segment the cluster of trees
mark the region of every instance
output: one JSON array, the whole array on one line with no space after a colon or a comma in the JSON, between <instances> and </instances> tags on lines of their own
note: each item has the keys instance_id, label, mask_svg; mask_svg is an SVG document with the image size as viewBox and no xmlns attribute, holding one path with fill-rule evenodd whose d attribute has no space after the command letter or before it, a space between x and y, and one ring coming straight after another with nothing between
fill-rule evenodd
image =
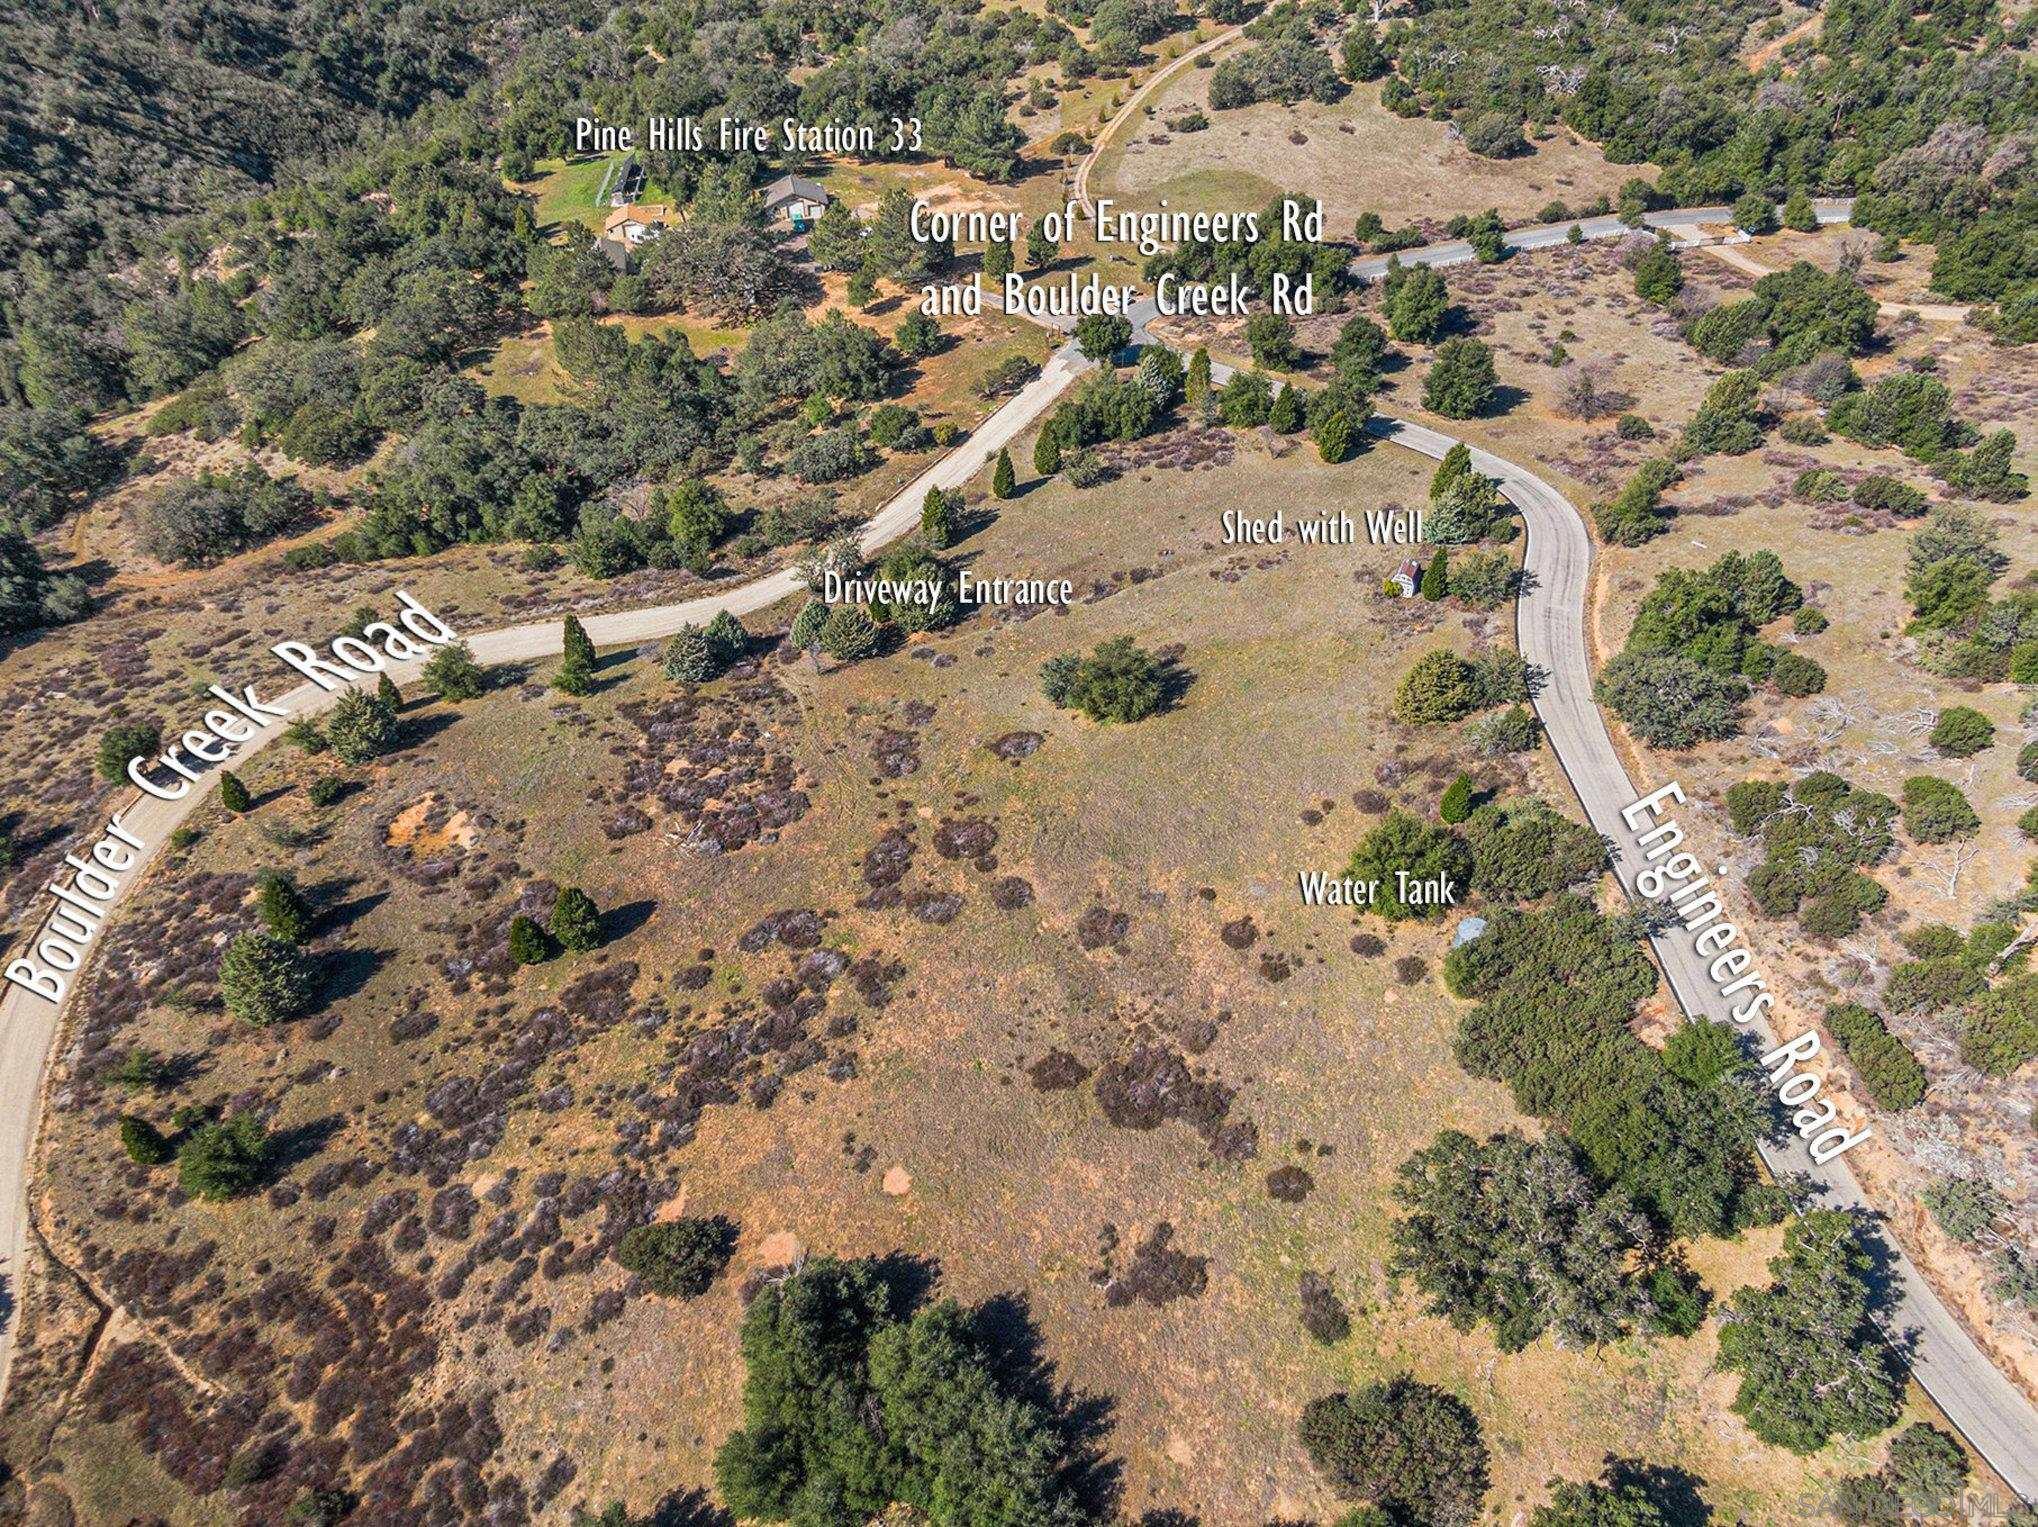
<instances>
[{"instance_id":1,"label":"cluster of trees","mask_svg":"<svg viewBox=\"0 0 2038 1527\"><path fill-rule=\"evenodd\" d=\"M327 711L322 725L301 716L286 729L283 739L307 753L316 755L330 750L340 761L351 765L364 764L391 751L398 744L400 729L398 715L400 698L386 677L374 692L354 687L344 691ZM103 770L106 760L106 743L102 741L101 760ZM118 728L108 732L110 742Z\"/></svg>"},{"instance_id":2,"label":"cluster of trees","mask_svg":"<svg viewBox=\"0 0 2038 1527\"><path fill-rule=\"evenodd\" d=\"M1714 307L1693 321L1686 335L1700 352L1725 365L1750 367L1766 378L1808 363L1825 353L1853 356L1863 352L1873 335L1877 311L1875 302L1846 271L1828 273L1804 260L1761 278L1748 298Z\"/></svg>"},{"instance_id":3,"label":"cluster of trees","mask_svg":"<svg viewBox=\"0 0 2038 1527\"><path fill-rule=\"evenodd\" d=\"M1226 110L1271 100L1288 107L1306 99L1328 104L1340 98L1345 90L1328 53L1305 33L1302 37L1287 36L1271 37L1225 59L1212 70L1208 99L1213 110Z\"/></svg>"},{"instance_id":4,"label":"cluster of trees","mask_svg":"<svg viewBox=\"0 0 2038 1527\"><path fill-rule=\"evenodd\" d=\"M1497 909L1483 935L1452 950L1445 963L1445 979L1454 994L1478 1002L1462 1019L1454 1047L1461 1065L1474 1074L1509 1083L1518 1108L1562 1125L1601 1185L1619 1189L1659 1227L1677 1236L1733 1234L1750 1225L1773 1221L1785 1211L1780 1191L1759 1184L1753 1147L1764 1120L1760 1079L1725 1026L1688 1024L1659 1052L1637 1039L1628 1026L1638 1004L1655 989L1656 973L1628 926L1602 915L1583 897L1563 893L1536 910Z\"/></svg>"},{"instance_id":5,"label":"cluster of trees","mask_svg":"<svg viewBox=\"0 0 2038 1527\"><path fill-rule=\"evenodd\" d=\"M1029 1390L1011 1382L981 1324L951 1300L909 1311L877 1262L822 1258L765 1287L750 1305L742 1326L744 1428L726 1439L715 1459L715 1476L722 1501L741 1518L773 1522L875 1518L896 1504L914 1507L936 1520L965 1519L991 1527L1054 1527L1087 1519L1070 1483L1075 1460L1060 1417Z\"/></svg>"},{"instance_id":6,"label":"cluster of trees","mask_svg":"<svg viewBox=\"0 0 2038 1527\"><path fill-rule=\"evenodd\" d=\"M1458 441L1446 453L1432 477L1429 490L1429 506L1423 520L1426 539L1440 546L1466 545L1485 539L1493 530L1502 505L1497 482L1473 469L1469 447Z\"/></svg>"},{"instance_id":7,"label":"cluster of trees","mask_svg":"<svg viewBox=\"0 0 2038 1527\"><path fill-rule=\"evenodd\" d=\"M748 633L737 618L727 610L721 610L704 629L689 624L665 643L660 656L662 670L668 678L685 683L703 683L714 679L748 652L750 644Z\"/></svg>"},{"instance_id":8,"label":"cluster of trees","mask_svg":"<svg viewBox=\"0 0 2038 1527\"><path fill-rule=\"evenodd\" d=\"M1951 1238L1978 1253L1986 1253L1993 1273L1992 1292L2007 1305L2027 1310L2038 1309L2038 1265L2034 1265L2029 1252L1999 1226L2015 1223L2015 1208L1986 1176L1946 1176L1938 1178L1919 1195L1938 1226Z\"/></svg>"},{"instance_id":9,"label":"cluster of trees","mask_svg":"<svg viewBox=\"0 0 2038 1527\"><path fill-rule=\"evenodd\" d=\"M1739 729L1742 705L1751 683L1768 682L1789 697L1819 693L1827 675L1816 661L1760 639L1760 629L1802 605L1802 592L1785 574L1774 552L1729 553L1701 572L1675 568L1663 572L1639 609L1622 651L1599 675L1596 695L1642 739L1656 746L1683 748L1734 734Z\"/></svg>"},{"instance_id":10,"label":"cluster of trees","mask_svg":"<svg viewBox=\"0 0 2038 1527\"><path fill-rule=\"evenodd\" d=\"M123 1149L131 1161L146 1167L177 1161L179 1188L191 1198L215 1203L239 1197L260 1184L271 1152L266 1132L258 1118L246 1112L217 1120L201 1107L187 1106L174 1111L169 1135L141 1114L122 1114L117 1125Z\"/></svg>"},{"instance_id":11,"label":"cluster of trees","mask_svg":"<svg viewBox=\"0 0 2038 1527\"><path fill-rule=\"evenodd\" d=\"M291 478L272 478L258 463L248 462L227 472L201 472L196 477L176 479L157 491L140 510L141 540L146 550L159 560L193 566L212 562L261 543L306 521L313 509L313 496Z\"/></svg>"},{"instance_id":12,"label":"cluster of trees","mask_svg":"<svg viewBox=\"0 0 2038 1527\"><path fill-rule=\"evenodd\" d=\"M2022 950L2016 948L2018 926L2013 917L1980 922L1965 935L1946 925L1926 925L1908 931L1903 938L1909 958L1895 966L1883 994L1888 1011L1933 1017L1957 1012L1961 1058L1987 1074L2007 1077L2038 1053L2038 977L2026 969Z\"/></svg>"},{"instance_id":13,"label":"cluster of trees","mask_svg":"<svg viewBox=\"0 0 2038 1527\"><path fill-rule=\"evenodd\" d=\"M1741 63L1741 40L1759 12L1736 4L1669 23L1646 10L1587 19L1551 2L1523 8L1500 0L1428 7L1387 31L1381 43L1397 71L1383 89L1383 101L1403 113L1453 117L1470 143L1506 145L1520 125L1562 122L1599 144L1614 163L1654 162L1664 168L1653 190L1643 181L1623 189L1622 210L1638 216L1656 199L1685 206L1734 201L1736 222L1771 228L1778 199L1794 227L1812 213L1806 190L1857 194L1855 219L1869 228L1939 243L1932 283L1955 300L2002 300L2007 329L2019 339L2025 291L2038 275L2038 240L2028 196L2030 169L2018 138L2031 125L2030 64L2016 49L2033 30L2027 19L2007 21L1980 4L1910 10L1892 0L1864 0L1826 18L1822 32L1802 60L1777 58L1758 74Z\"/></svg>"},{"instance_id":14,"label":"cluster of trees","mask_svg":"<svg viewBox=\"0 0 2038 1527\"><path fill-rule=\"evenodd\" d=\"M1664 1259L1661 1237L1622 1191L1603 1188L1570 1140L1555 1134L1533 1142L1512 1131L1480 1142L1450 1130L1401 1165L1393 1193L1404 1213L1394 1226L1390 1275L1413 1282L1429 1308L1464 1331L1489 1322L1503 1351L1519 1351L1548 1332L1563 1347L1606 1345L1642 1327L1688 1336L1703 1312L1702 1296L1687 1275Z\"/></svg>"},{"instance_id":15,"label":"cluster of trees","mask_svg":"<svg viewBox=\"0 0 2038 1527\"><path fill-rule=\"evenodd\" d=\"M1528 700L1530 678L1527 666L1516 652L1499 650L1469 660L1447 649L1434 649L1420 657L1403 677L1395 692L1394 713L1398 719L1410 725L1452 723L1487 708Z\"/></svg>"},{"instance_id":16,"label":"cluster of trees","mask_svg":"<svg viewBox=\"0 0 2038 1527\"><path fill-rule=\"evenodd\" d=\"M12 635L78 619L90 609L91 597L84 580L76 574L50 574L37 546L17 523L0 517L0 636Z\"/></svg>"},{"instance_id":17,"label":"cluster of trees","mask_svg":"<svg viewBox=\"0 0 2038 1527\"><path fill-rule=\"evenodd\" d=\"M1729 788L1724 799L1733 830L1744 837L1761 836L1765 858L1748 879L1748 889L1763 913L1775 917L1797 916L1806 934L1830 940L1854 933L1864 915L1878 911L1887 902L1887 890L1862 871L1887 859L1894 847L1898 802L1878 793L1853 787L1840 774L1817 770L1788 785L1778 781L1746 780Z\"/></svg>"},{"instance_id":18,"label":"cluster of trees","mask_svg":"<svg viewBox=\"0 0 2038 1527\"><path fill-rule=\"evenodd\" d=\"M1872 386L1846 391L1827 410L1826 423L1833 431L1870 447L1894 447L1933 469L1955 492L1969 499L2008 503L2027 496L2027 476L2014 470L2015 435L2005 428L1984 436L1952 413L1952 393L1938 378L1922 371L1904 371L1885 376Z\"/></svg>"},{"instance_id":19,"label":"cluster of trees","mask_svg":"<svg viewBox=\"0 0 2038 1527\"><path fill-rule=\"evenodd\" d=\"M1865 1439L1889 1428L1901 1412L1904 1379L1894 1353L1870 1319L1873 1260L1846 1214L1824 1209L1807 1213L1787 1227L1781 1253L1770 1261L1771 1285L1736 1292L1723 1312L1717 1360L1721 1368L1740 1375L1740 1388L1731 1407L1763 1441L1803 1454L1815 1453L1837 1436Z\"/></svg>"},{"instance_id":20,"label":"cluster of trees","mask_svg":"<svg viewBox=\"0 0 2038 1527\"><path fill-rule=\"evenodd\" d=\"M1223 283L1236 274L1253 294L1263 298L1271 291L1272 277L1278 273L1295 282L1310 276L1319 311L1328 309L1331 299L1347 287L1349 252L1338 245L1288 237L1287 227L1307 225L1301 220L1321 209L1313 198L1286 196L1274 200L1257 212L1258 239L1190 240L1148 257L1141 266L1143 278L1156 284L1164 274L1173 274L1182 283Z\"/></svg>"},{"instance_id":21,"label":"cluster of trees","mask_svg":"<svg viewBox=\"0 0 2038 1527\"><path fill-rule=\"evenodd\" d=\"M1462 779L1441 801L1442 825L1402 810L1392 811L1362 837L1345 871L1348 878L1377 886L1369 908L1390 921L1442 917L1449 907L1422 889L1433 883L1448 884L1454 900L1473 889L1492 902L1528 902L1592 879L1606 867L1605 843L1595 831L1560 814L1538 799L1529 798L1471 806L1469 782Z\"/></svg>"},{"instance_id":22,"label":"cluster of trees","mask_svg":"<svg viewBox=\"0 0 2038 1527\"><path fill-rule=\"evenodd\" d=\"M403 135L369 133L286 190L229 201L168 234L175 262L133 261L123 277L32 260L6 288L9 334L1 355L1 466L15 512L44 524L109 481L119 457L83 428L93 410L174 392L151 429L242 436L311 464L359 461L391 430L409 438L375 489L368 521L327 550L343 558L426 552L460 539L561 539L618 482L699 472L743 450L784 449L806 481L832 481L870 462L855 430L759 432L786 397L758 384L807 375L791 398L872 399L872 365L846 345L768 332L736 388L681 344L630 345L590 320L604 310L686 305L720 317L755 317L785 293L787 270L752 188L778 167L746 154L652 154L647 167L688 209L637 274L618 276L579 229L552 244L489 161L498 154L512 178L566 146L560 134L591 103L613 121L688 114L770 120L807 110L888 129L893 114L920 117L927 149L985 175L1009 174L1022 137L1004 118L1004 81L1073 38L1058 21L1011 10L978 20L941 12L909 38L867 36L845 16L816 32L810 19L616 20L556 31L522 53L492 91L426 109ZM451 373L507 309L521 305L560 324L558 353L585 395L558 407L489 406ZM169 494L150 514L167 555L202 561L262 540L278 518L263 495L211 483ZM823 260L849 250L862 278L919 279L948 256L909 237L910 195L893 193L866 227L841 208L814 241ZM14 630L77 613L81 590L41 575L31 552L8 546L6 621ZM600 511L588 523L587 562L611 570L671 553L639 545ZM404 51L423 68L399 99L420 105L444 51L410 41ZM267 141L250 189L287 160L291 146ZM1144 36L1163 23L1151 7L1116 1ZM219 279L193 271L220 244L230 275ZM474 29L449 17L436 36ZM301 71L291 90L317 94Z\"/></svg>"},{"instance_id":23,"label":"cluster of trees","mask_svg":"<svg viewBox=\"0 0 2038 1527\"><path fill-rule=\"evenodd\" d=\"M2038 593L2022 588L1992 599L1992 586L2008 566L1992 526L1982 514L1963 504L1940 505L1915 533L1908 549L1904 590L1913 614L1909 630L1921 640L1921 659L1926 666L1951 678L2038 683Z\"/></svg>"},{"instance_id":24,"label":"cluster of trees","mask_svg":"<svg viewBox=\"0 0 2038 1527\"><path fill-rule=\"evenodd\" d=\"M603 942L601 914L594 900L578 887L559 886L550 916L544 925L524 913L513 917L507 929L507 946L512 959L522 966L548 961L559 949L572 953L589 953Z\"/></svg>"}]
</instances>

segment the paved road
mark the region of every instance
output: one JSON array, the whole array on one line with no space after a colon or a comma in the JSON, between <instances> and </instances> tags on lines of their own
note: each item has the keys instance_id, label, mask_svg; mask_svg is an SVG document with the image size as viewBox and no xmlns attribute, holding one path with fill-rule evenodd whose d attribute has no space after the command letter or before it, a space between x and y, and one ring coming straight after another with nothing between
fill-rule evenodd
<instances>
[{"instance_id":1,"label":"paved road","mask_svg":"<svg viewBox=\"0 0 2038 1527\"><path fill-rule=\"evenodd\" d=\"M1614 214L1518 228L1503 235L1504 246L1513 251L1533 251L1569 243L1569 229L1578 227L1584 240L1595 241L1622 237L1636 230ZM1477 258L1469 241L1451 240L1388 255L1367 256L1353 261L1349 268L1360 279L1373 280L1384 274L1396 257L1402 265L1445 267L1472 262ZM1645 226L1667 232L1690 244L1705 241L1705 226L1732 228L1730 207L1697 207L1645 213ZM1814 205L1821 224L1851 222L1853 200L1849 198L1815 200Z\"/></svg>"},{"instance_id":2,"label":"paved road","mask_svg":"<svg viewBox=\"0 0 2038 1527\"><path fill-rule=\"evenodd\" d=\"M1530 587L1518 604L1522 655L1545 672L1536 710L1591 822L1616 843L1623 883L1631 886L1634 856L1620 810L1636 796L1595 703L1583 622L1594 548L1579 513L1554 487L1511 461L1474 449L1474 468L1494 478L1525 516ZM2027 1499L2038 1499L2038 1412L1978 1348L1893 1244L1894 1329L1915 1334L1912 1370L1948 1417L2007 1481ZM0 1001L0 1105L6 1109L0 1148L0 1274L15 1275L27 1236L25 1174L35 1137L42 1078L61 1010L10 986ZM870 552L914 528L928 486L961 487L1048 408L1090 364L1064 344L1036 380L985 421L964 444L915 480L866 524L860 543ZM597 646L631 645L660 638L726 610L742 616L799 592L797 575L786 571L685 603L591 617L586 627ZM1694 950L1671 934L1656 943L1669 983L1688 1015L1724 1017L1723 1006ZM561 623L548 620L477 635L469 643L482 662L517 661L558 652ZM123 819L154 850L204 799L198 790L175 803L144 798ZM1454 442L1451 437L1411 422L1376 415L1366 427L1382 439L1439 459ZM1842 1160L1816 1171L1829 1205L1874 1214ZM308 685L285 696L295 715L319 710L332 698ZM13 1354L12 1307L0 1329L0 1404ZM1800 1149L1765 1154L1780 1173L1811 1171ZM1454 245L1404 255L1408 263L1452 263ZM1721 209L1691 209L1658 226L1694 227ZM272 727L240 747L237 762L281 734ZM1534 248L1564 239L1564 226L1517 247ZM1154 315L1150 299L1132 315L1139 335ZM122 879L123 893L142 878L139 868ZM1615 237L1623 227L1615 225L1587 236ZM1225 380L1230 368L1213 366L1213 382ZM1526 241L1553 230L1523 230Z\"/></svg>"},{"instance_id":3,"label":"paved road","mask_svg":"<svg viewBox=\"0 0 2038 1527\"><path fill-rule=\"evenodd\" d=\"M1615 845L1616 869L1631 895L1640 859L1621 809L1669 780L1630 782L1594 698L1584 623L1594 548L1579 514L1558 490L1521 466L1474 448L1472 466L1498 481L1504 494L1521 510L1526 527L1528 587L1518 602L1518 638L1523 657L1545 676L1534 706L1592 824ZM2027 1500L2038 1499L2038 1413L2027 1398L1981 1351L1892 1240L1890 1329L1901 1338L1914 1332L1911 1371L1944 1413L2004 1479ZM1653 942L1671 989L1689 1017L1729 1021L1730 999L1723 999L1688 934L1675 926ZM1871 1221L1879 1218L1842 1158L1816 1167L1794 1135L1788 1148L1764 1148L1764 1157L1780 1176L1802 1175L1820 1189L1819 1206L1849 1210ZM1452 437L1419 425L1376 416L1368 430L1382 438L1438 459L1455 443Z\"/></svg>"}]
</instances>

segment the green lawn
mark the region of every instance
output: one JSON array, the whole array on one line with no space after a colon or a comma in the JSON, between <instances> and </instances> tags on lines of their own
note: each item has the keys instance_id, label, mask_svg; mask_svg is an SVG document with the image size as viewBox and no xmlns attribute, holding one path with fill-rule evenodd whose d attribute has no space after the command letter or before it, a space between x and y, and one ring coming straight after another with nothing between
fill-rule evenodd
<instances>
[{"instance_id":1,"label":"green lawn","mask_svg":"<svg viewBox=\"0 0 2038 1527\"><path fill-rule=\"evenodd\" d=\"M522 185L536 197L535 217L541 228L565 222L578 222L597 232L609 209L605 198L596 199L610 173L626 155L619 153L568 161L554 159L539 161L537 178ZM638 200L655 203L667 199L663 187L649 182Z\"/></svg>"}]
</instances>

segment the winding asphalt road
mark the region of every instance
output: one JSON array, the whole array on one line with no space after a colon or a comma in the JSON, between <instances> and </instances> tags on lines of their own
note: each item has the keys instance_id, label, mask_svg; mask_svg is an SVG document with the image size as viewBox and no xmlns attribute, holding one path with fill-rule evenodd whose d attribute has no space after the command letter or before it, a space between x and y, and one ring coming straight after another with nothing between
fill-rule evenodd
<instances>
[{"instance_id":1,"label":"winding asphalt road","mask_svg":"<svg viewBox=\"0 0 2038 1527\"><path fill-rule=\"evenodd\" d=\"M1594 548L1580 513L1555 488L1524 467L1474 448L1473 467L1496 480L1525 517L1527 587L1517 606L1522 656L1543 672L1535 708L1589 819L1615 846L1617 872L1630 894L1637 855L1620 810L1637 797L1592 696L1592 671L1583 630ZM2038 1411L1985 1355L1891 1241L1889 1329L1909 1346L1912 1371L1945 1414L2004 1479L2026 1499L2038 1499ZM28 1233L26 1174L34 1147L43 1078L63 1010L9 984L0 1006L0 1273L18 1280ZM872 552L914 528L927 488L963 486L1043 413L1090 364L1067 343L1052 355L1040 376L986 420L960 447L924 472L865 524L860 545ZM590 617L585 623L596 646L615 647L658 639L726 610L741 617L801 592L798 574L788 569L728 590L674 605ZM1673 930L1656 941L1656 952L1679 1003L1691 1018L1726 1016L1700 956ZM123 899L172 830L196 811L209 791L196 789L176 802L143 797L126 808L122 822L150 846L142 864L122 878ZM468 645L484 664L541 658L560 651L561 623L549 620L471 636ZM1815 1169L1799 1147L1764 1153L1775 1171L1808 1174L1828 1205L1876 1218L1843 1159ZM1415 423L1375 415L1366 428L1381 439L1438 459L1455 443L1452 437ZM282 699L294 716L313 714L335 698L307 683ZM1472 257L1469 247L1445 245L1403 255L1404 263L1448 264ZM11 1366L15 1311L9 1302L0 1329L0 1405ZM1542 248L1565 239L1569 224L1521 231L1517 248ZM1680 230L1723 217L1725 209L1696 209L1655 225ZM239 747L237 763L282 734L280 722ZM1627 230L1617 219L1591 220L1586 237L1613 237ZM1133 315L1139 336L1154 315L1150 299ZM395 670L400 682L416 677L411 665ZM90 973L89 963L74 976L71 991ZM1230 368L1213 367L1213 380L1221 381Z\"/></svg>"},{"instance_id":2,"label":"winding asphalt road","mask_svg":"<svg viewBox=\"0 0 2038 1527\"><path fill-rule=\"evenodd\" d=\"M1648 780L1639 789L1628 777L1594 697L1584 623L1594 552L1580 514L1558 490L1526 468L1473 447L1472 467L1495 480L1522 514L1526 528L1526 587L1517 604L1521 655L1543 675L1534 707L1591 823L1614 845L1616 872L1631 897L1646 902L1632 882L1643 861L1621 810L1670 780ZM1892 1239L1879 1236L1890 1251L1885 1328L1907 1352L1912 1373L1957 1429L2024 1499L2038 1501L2038 1409L1981 1350ZM1675 924L1652 942L1668 983L1688 1018L1730 1022L1731 1000L1722 998L1689 934ZM1872 1225L1881 1217L1863 1193L1843 1156L1820 1167L1811 1162L1802 1141L1793 1136L1788 1147L1765 1147L1762 1155L1779 1178L1800 1178L1816 1192L1816 1206L1846 1210ZM1439 460L1456 441L1425 426L1375 415L1367 429L1383 439Z\"/></svg>"}]
</instances>

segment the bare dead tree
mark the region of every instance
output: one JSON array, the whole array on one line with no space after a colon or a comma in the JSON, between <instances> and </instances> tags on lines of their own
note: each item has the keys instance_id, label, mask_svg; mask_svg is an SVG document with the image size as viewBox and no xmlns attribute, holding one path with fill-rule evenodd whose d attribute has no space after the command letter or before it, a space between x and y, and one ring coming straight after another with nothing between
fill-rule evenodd
<instances>
[{"instance_id":1,"label":"bare dead tree","mask_svg":"<svg viewBox=\"0 0 2038 1527\"><path fill-rule=\"evenodd\" d=\"M1961 842L1948 845L1946 851L1932 867L1935 873L1944 873L1944 894L1949 899L1956 898L1959 878L1967 866L1979 854L1979 846L1972 842Z\"/></svg>"}]
</instances>

